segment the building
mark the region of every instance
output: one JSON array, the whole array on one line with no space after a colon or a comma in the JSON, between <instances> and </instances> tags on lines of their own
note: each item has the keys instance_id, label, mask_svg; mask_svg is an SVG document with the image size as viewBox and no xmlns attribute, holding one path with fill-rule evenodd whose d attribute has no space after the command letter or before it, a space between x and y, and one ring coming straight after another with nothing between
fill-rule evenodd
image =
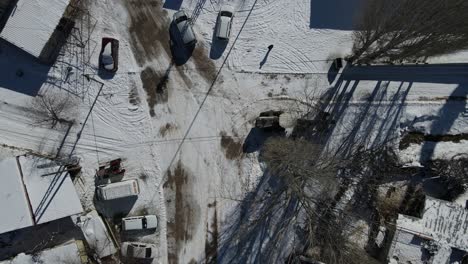
<instances>
[{"instance_id":1,"label":"building","mask_svg":"<svg viewBox=\"0 0 468 264\"><path fill-rule=\"evenodd\" d=\"M65 42L67 37L74 25L74 22L63 17L71 0L0 0L0 37L10 43L37 58L44 63L49 64L53 63L58 55L58 52Z\"/></svg>"},{"instance_id":2,"label":"building","mask_svg":"<svg viewBox=\"0 0 468 264\"><path fill-rule=\"evenodd\" d=\"M395 234L389 252L389 263L401 263L424 264L429 263L440 264L453 263L461 264L468 260L468 210L457 204L432 198L427 196L425 202L424 210L421 218L416 218L400 214L397 220Z\"/></svg>"},{"instance_id":3,"label":"building","mask_svg":"<svg viewBox=\"0 0 468 264\"><path fill-rule=\"evenodd\" d=\"M10 158L0 160L0 194L3 196L0 200L0 209L2 212L2 221L0 221L0 234L23 228L41 224L82 213L83 209L79 198L77 194L68 172L63 166L51 165L51 161L43 158L29 155Z\"/></svg>"},{"instance_id":4,"label":"building","mask_svg":"<svg viewBox=\"0 0 468 264\"><path fill-rule=\"evenodd\" d=\"M78 217L76 225L80 227L87 242L90 247L94 249L96 255L101 259L112 255L117 252L116 244L115 240L112 235L108 230L104 222L95 210L88 213L87 215Z\"/></svg>"},{"instance_id":5,"label":"building","mask_svg":"<svg viewBox=\"0 0 468 264\"><path fill-rule=\"evenodd\" d=\"M62 245L58 246L38 252L32 255L22 253L9 260L1 261L0 260L0 264L29 264L48 263L52 264L57 263L63 263L84 264L88 263L85 253L80 250L79 246L83 242L74 240L69 242Z\"/></svg>"}]
</instances>

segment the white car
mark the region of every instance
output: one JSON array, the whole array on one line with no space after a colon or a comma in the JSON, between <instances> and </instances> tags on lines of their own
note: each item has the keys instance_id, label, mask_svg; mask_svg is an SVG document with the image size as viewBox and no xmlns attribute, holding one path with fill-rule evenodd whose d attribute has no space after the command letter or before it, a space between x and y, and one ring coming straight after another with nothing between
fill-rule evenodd
<instances>
[{"instance_id":1,"label":"white car","mask_svg":"<svg viewBox=\"0 0 468 264\"><path fill-rule=\"evenodd\" d=\"M144 215L146 216L141 216L127 217L122 219L122 229L126 231L135 230L140 230L153 229L157 228L158 224L157 216L155 215Z\"/></svg>"},{"instance_id":2,"label":"white car","mask_svg":"<svg viewBox=\"0 0 468 264\"><path fill-rule=\"evenodd\" d=\"M174 14L173 19L173 23L175 23L180 38L185 46L194 46L197 42L196 37L194 32L189 18L184 10L181 10Z\"/></svg>"},{"instance_id":3,"label":"white car","mask_svg":"<svg viewBox=\"0 0 468 264\"><path fill-rule=\"evenodd\" d=\"M121 248L121 252L122 256L129 258L154 259L158 254L158 250L156 246L157 245L152 244L137 242L124 242Z\"/></svg>"},{"instance_id":4,"label":"white car","mask_svg":"<svg viewBox=\"0 0 468 264\"><path fill-rule=\"evenodd\" d=\"M227 6L220 10L218 14L215 33L215 37L221 40L228 41L231 33L232 22L234 15L234 11L232 7L228 6Z\"/></svg>"}]
</instances>

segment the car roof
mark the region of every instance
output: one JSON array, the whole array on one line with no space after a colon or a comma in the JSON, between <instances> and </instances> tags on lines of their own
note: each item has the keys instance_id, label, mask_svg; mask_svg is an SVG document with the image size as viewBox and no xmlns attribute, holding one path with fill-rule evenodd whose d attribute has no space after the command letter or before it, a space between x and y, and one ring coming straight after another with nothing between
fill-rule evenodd
<instances>
[{"instance_id":1,"label":"car roof","mask_svg":"<svg viewBox=\"0 0 468 264\"><path fill-rule=\"evenodd\" d=\"M192 26L188 23L188 19L177 24L177 27L183 39L184 44L186 44L196 39Z\"/></svg>"},{"instance_id":2,"label":"car roof","mask_svg":"<svg viewBox=\"0 0 468 264\"><path fill-rule=\"evenodd\" d=\"M186 10L181 10L177 12L176 12L173 17L174 19L174 20L178 18L183 16L187 16L188 17L185 11Z\"/></svg>"},{"instance_id":3,"label":"car roof","mask_svg":"<svg viewBox=\"0 0 468 264\"><path fill-rule=\"evenodd\" d=\"M220 10L220 12L226 11L232 13L234 13L234 7L227 5L225 6L223 6Z\"/></svg>"},{"instance_id":4,"label":"car roof","mask_svg":"<svg viewBox=\"0 0 468 264\"><path fill-rule=\"evenodd\" d=\"M228 38L229 36L229 30L231 18L223 16L219 17L220 21L218 26L217 33L218 37L224 38Z\"/></svg>"}]
</instances>

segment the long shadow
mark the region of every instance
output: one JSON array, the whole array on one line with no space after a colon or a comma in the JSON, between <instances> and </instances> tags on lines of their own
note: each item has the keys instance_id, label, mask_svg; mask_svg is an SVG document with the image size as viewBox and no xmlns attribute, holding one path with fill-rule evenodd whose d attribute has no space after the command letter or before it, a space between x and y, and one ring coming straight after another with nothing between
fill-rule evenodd
<instances>
[{"instance_id":1,"label":"long shadow","mask_svg":"<svg viewBox=\"0 0 468 264\"><path fill-rule=\"evenodd\" d=\"M259 68L260 69L264 66L268 58L270 53L271 53L271 49L268 49L268 50L264 57L260 63Z\"/></svg>"},{"instance_id":2,"label":"long shadow","mask_svg":"<svg viewBox=\"0 0 468 264\"><path fill-rule=\"evenodd\" d=\"M389 81L393 81L429 83L451 83L453 84L468 83L468 75L465 73L468 72L468 64L429 64L425 65L384 65L362 66L346 67L342 74L343 79L348 80L366 80Z\"/></svg>"},{"instance_id":3,"label":"long shadow","mask_svg":"<svg viewBox=\"0 0 468 264\"><path fill-rule=\"evenodd\" d=\"M452 96L455 94L458 97L464 97L464 100L449 101L440 109L436 118L432 123L429 134L434 135L444 135L448 133L454 124L457 119L462 115L467 113L467 105L466 98L468 94L468 88L466 84L461 84L453 91ZM421 151L420 161L422 165L433 157L434 152L438 142L424 141Z\"/></svg>"},{"instance_id":4,"label":"long shadow","mask_svg":"<svg viewBox=\"0 0 468 264\"><path fill-rule=\"evenodd\" d=\"M310 9L310 21L309 28L325 29L346 30L357 30L358 28L355 22L359 15L359 13L362 9L363 0L330 0L326 1L320 0L311 0Z\"/></svg>"},{"instance_id":5,"label":"long shadow","mask_svg":"<svg viewBox=\"0 0 468 264\"><path fill-rule=\"evenodd\" d=\"M0 89L4 88L31 96L36 96L38 93L42 85L47 81L49 72L52 66L42 64L35 58L20 49L1 39L0 40Z\"/></svg>"},{"instance_id":6,"label":"long shadow","mask_svg":"<svg viewBox=\"0 0 468 264\"><path fill-rule=\"evenodd\" d=\"M281 263L280 259L285 257L287 251L283 246L286 242L290 242L290 237L283 234L291 232L292 225L289 225L295 217L300 206L297 200L293 199L287 199L284 195L284 185L278 181L276 177L270 177L267 171L262 177L255 190L250 193L246 196L232 213L233 223L221 232L217 259L219 263ZM284 201L284 203L278 203L278 201Z\"/></svg>"},{"instance_id":7,"label":"long shadow","mask_svg":"<svg viewBox=\"0 0 468 264\"><path fill-rule=\"evenodd\" d=\"M459 84L458 88L454 90L450 97L459 98L466 98L468 91L466 83L468 83L468 76L464 73L468 71L468 64L439 64L435 65L363 66L345 67L335 84L321 98L321 110L328 113L337 125L331 128L322 134L318 135L325 143L330 142L330 137L334 134L346 135L340 139L340 144L334 149L345 155L351 155L357 148L374 148L385 145L396 138L399 127L399 120L403 112L408 94L415 82L426 83L436 83ZM433 131L442 131L450 126L460 113L466 111L466 105L464 100L450 103L450 109L440 112L440 124L434 123ZM359 104L351 104L351 100L358 87L359 81L377 81L376 86L365 100L360 100ZM389 93L387 87L398 82L398 89ZM425 148L430 149L431 142Z\"/></svg>"}]
</instances>

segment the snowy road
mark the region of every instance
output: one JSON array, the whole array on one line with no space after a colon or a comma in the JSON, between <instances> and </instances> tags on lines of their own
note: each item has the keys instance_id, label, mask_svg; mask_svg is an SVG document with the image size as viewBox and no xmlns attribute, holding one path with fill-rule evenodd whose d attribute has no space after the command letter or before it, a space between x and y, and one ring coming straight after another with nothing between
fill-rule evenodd
<instances>
[{"instance_id":1,"label":"snowy road","mask_svg":"<svg viewBox=\"0 0 468 264\"><path fill-rule=\"evenodd\" d=\"M331 59L349 54L352 43L352 31L310 27L311 2L306 0L288 1L284 0L178 1L195 19L194 26L199 42L190 59L182 66L174 66L169 42L169 24L173 13L171 1L106 0L94 2L90 10L97 24L92 34L91 62L85 72L105 84L103 90L80 136L81 126L74 126L65 139L63 154L75 147L74 154L81 157L84 168L84 182L80 190L85 208L93 208L94 173L99 161L122 157L128 173L125 177L142 180L143 192L128 213L133 214L144 212L158 214L161 223L159 232L134 239L160 244L160 256L152 263L193 263L216 258L215 246L224 227L229 224L228 214L263 175L256 152L242 153L244 141L251 134L255 118L263 111L301 109L317 102L327 102L325 109L336 122L327 141L328 147L349 150L363 146L370 147L390 141L398 141L402 129L409 128L430 133L434 123L440 123L444 133L468 133L466 102L468 87L465 65L401 67L346 68L340 73L330 70ZM55 153L66 134L66 129L53 129L31 125L34 115L27 107L31 97L0 88L0 144L43 153ZM101 78L96 74L98 49L101 37L110 35L120 39L120 63L118 73L112 78ZM231 40L225 47L214 42L212 36L217 13L223 4L231 4L236 10ZM453 155L466 149L468 142L462 140L455 149L453 142L443 143L433 149L434 157ZM97 92L97 86L90 86L82 99L76 119L82 123ZM419 162L421 146L413 145L401 153L407 163ZM443 62L458 62L466 57L464 53L456 57L437 58ZM267 57L267 47L271 43L274 47ZM230 51L225 66L220 69Z\"/></svg>"}]
</instances>

